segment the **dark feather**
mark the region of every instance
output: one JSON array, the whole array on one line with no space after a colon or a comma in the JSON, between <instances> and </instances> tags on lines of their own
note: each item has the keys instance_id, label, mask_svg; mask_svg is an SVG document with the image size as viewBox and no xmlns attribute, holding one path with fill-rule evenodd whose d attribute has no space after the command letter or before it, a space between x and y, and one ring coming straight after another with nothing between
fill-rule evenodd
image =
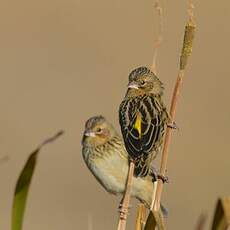
<instances>
[{"instance_id":1,"label":"dark feather","mask_svg":"<svg viewBox=\"0 0 230 230\"><path fill-rule=\"evenodd\" d=\"M147 175L149 169L150 157L152 160L154 153L157 152L162 140L164 133L167 116L165 108L160 99L151 94L147 95L143 95L132 98L126 98L122 103L120 107L119 114L119 119L122 133L127 151L132 160L135 162L136 167L135 171L135 175L143 176ZM141 134L135 127L135 123L139 113L141 117Z\"/></svg>"}]
</instances>

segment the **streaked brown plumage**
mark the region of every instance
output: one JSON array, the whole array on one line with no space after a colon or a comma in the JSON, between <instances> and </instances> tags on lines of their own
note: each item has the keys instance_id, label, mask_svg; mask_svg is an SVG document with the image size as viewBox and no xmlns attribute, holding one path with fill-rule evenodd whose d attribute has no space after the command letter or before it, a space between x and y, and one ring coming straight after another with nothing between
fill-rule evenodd
<instances>
[{"instance_id":1,"label":"streaked brown plumage","mask_svg":"<svg viewBox=\"0 0 230 230\"><path fill-rule=\"evenodd\" d=\"M85 162L87 166L92 173L98 181L109 193L116 194L123 194L125 187L128 171L128 155L121 137L117 133L111 124L107 122L105 118L101 116L96 116L91 118L87 121L85 125L85 129L82 141L82 154ZM139 200L143 203L149 208L151 204L152 198L153 187L152 176L149 175L143 178L139 177L134 177L131 191L131 195Z\"/></svg>"},{"instance_id":2,"label":"streaked brown plumage","mask_svg":"<svg viewBox=\"0 0 230 230\"><path fill-rule=\"evenodd\" d=\"M166 109L162 101L163 89L163 85L161 82L151 70L146 67L140 67L130 72L129 79L128 89L124 99L121 104L119 110L119 120L124 141L126 149L130 157L135 162L135 168L134 175L142 177L148 175L152 161L159 151L162 145L165 129L169 119Z\"/></svg>"}]
</instances>

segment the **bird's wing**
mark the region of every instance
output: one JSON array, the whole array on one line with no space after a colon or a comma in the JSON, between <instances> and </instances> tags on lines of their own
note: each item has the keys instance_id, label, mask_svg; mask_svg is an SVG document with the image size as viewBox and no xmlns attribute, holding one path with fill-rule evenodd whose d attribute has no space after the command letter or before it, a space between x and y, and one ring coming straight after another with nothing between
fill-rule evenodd
<instances>
[{"instance_id":1,"label":"bird's wing","mask_svg":"<svg viewBox=\"0 0 230 230\"><path fill-rule=\"evenodd\" d=\"M135 165L139 168L143 168L143 165L152 160L152 156L150 157L154 151L156 152L160 142L164 133L165 123L162 117L164 110L160 101L158 101L154 96L146 95L141 97L137 97L133 99L125 100L122 103L120 107L120 121L121 129L127 151L130 156L138 165Z\"/></svg>"}]
</instances>

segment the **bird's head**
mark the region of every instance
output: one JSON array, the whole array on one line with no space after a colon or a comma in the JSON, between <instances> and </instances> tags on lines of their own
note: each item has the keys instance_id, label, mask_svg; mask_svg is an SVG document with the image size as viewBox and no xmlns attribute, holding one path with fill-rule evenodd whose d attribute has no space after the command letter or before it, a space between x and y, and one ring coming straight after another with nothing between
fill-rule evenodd
<instances>
[{"instance_id":1,"label":"bird's head","mask_svg":"<svg viewBox=\"0 0 230 230\"><path fill-rule=\"evenodd\" d=\"M102 116L95 116L88 119L85 124L85 128L82 141L83 146L87 146L94 147L105 144L107 142L111 139L116 135L116 132L112 125Z\"/></svg>"},{"instance_id":2,"label":"bird's head","mask_svg":"<svg viewBox=\"0 0 230 230\"><path fill-rule=\"evenodd\" d=\"M163 85L162 83L157 77L149 68L145 67L140 67L135 69L130 73L129 77L128 90L129 92L129 90L138 94L141 93L146 93L151 92L156 95L161 95L163 92Z\"/></svg>"}]
</instances>

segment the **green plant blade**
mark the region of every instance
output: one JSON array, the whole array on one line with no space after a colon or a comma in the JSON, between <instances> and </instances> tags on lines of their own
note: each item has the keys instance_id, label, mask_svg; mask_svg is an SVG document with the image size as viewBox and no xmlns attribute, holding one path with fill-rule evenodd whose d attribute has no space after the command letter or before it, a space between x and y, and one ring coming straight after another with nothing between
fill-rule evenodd
<instances>
[{"instance_id":1,"label":"green plant blade","mask_svg":"<svg viewBox=\"0 0 230 230\"><path fill-rule=\"evenodd\" d=\"M43 146L55 140L64 133L61 131L54 136L46 140L35 150L31 153L24 167L21 172L16 184L14 195L12 211L11 228L11 230L20 230L22 229L24 213L25 211L27 197L34 171L36 165L37 159L38 154Z\"/></svg>"}]
</instances>

